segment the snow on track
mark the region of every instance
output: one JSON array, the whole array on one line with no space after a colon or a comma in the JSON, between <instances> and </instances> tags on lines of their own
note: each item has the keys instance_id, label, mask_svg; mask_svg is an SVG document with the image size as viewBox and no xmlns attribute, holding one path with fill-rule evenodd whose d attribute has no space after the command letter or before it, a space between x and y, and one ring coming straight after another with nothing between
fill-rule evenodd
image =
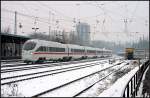
<instances>
[{"instance_id":1,"label":"snow on track","mask_svg":"<svg viewBox=\"0 0 150 98\"><path fill-rule=\"evenodd\" d=\"M123 93L124 90L126 85L131 78L139 69L138 65L137 67L136 67L132 70L116 81L111 87L100 94L99 97L122 97Z\"/></svg>"},{"instance_id":2,"label":"snow on track","mask_svg":"<svg viewBox=\"0 0 150 98\"><path fill-rule=\"evenodd\" d=\"M39 97L71 97L75 95L80 91L81 91L86 88L88 87L103 77L99 77L100 74L104 76L105 76L109 73L107 71L103 71L98 74L96 74L81 80L73 83L57 90L55 91L53 91L49 93L45 94ZM118 65L120 66L124 66L125 63L120 64L122 65ZM114 69L117 69L118 67L118 66L114 66L117 67L117 68ZM65 92L66 90L67 92L68 93Z\"/></svg>"},{"instance_id":3,"label":"snow on track","mask_svg":"<svg viewBox=\"0 0 150 98\"><path fill-rule=\"evenodd\" d=\"M87 64L95 63L100 62L102 64L108 61L109 60L100 60L100 61L86 62L77 64L73 64L63 65L55 66L55 64L50 64L49 65L52 65L52 67L41 68L37 69L26 70L13 72L3 73L1 73L1 78L9 77L21 75L28 74L30 74L34 72L40 72L44 71L53 70L61 68L67 68L68 67L80 65ZM35 66L48 65L49 64L44 64L40 64L42 65L36 64L38 65L32 65Z\"/></svg>"},{"instance_id":4,"label":"snow on track","mask_svg":"<svg viewBox=\"0 0 150 98\"><path fill-rule=\"evenodd\" d=\"M49 89L52 88L56 87L63 84L76 79L86 75L97 71L107 67L110 67L110 64L106 63L104 64L99 64L99 65L88 68L81 69L72 71L59 74L47 76L45 77L34 79L26 81L24 81L16 83L18 87L17 89L18 91L17 96L20 96L25 97L23 96L29 97L35 95L36 95L36 94ZM6 92L4 96L7 96L8 95L7 92L9 93L10 92L6 90L9 90L11 90L9 86L7 85L1 86L1 90L2 89L7 91L4 92ZM29 90L33 92L29 92L28 93L28 89L31 89ZM98 62L100 61L96 61L94 62Z\"/></svg>"}]
</instances>

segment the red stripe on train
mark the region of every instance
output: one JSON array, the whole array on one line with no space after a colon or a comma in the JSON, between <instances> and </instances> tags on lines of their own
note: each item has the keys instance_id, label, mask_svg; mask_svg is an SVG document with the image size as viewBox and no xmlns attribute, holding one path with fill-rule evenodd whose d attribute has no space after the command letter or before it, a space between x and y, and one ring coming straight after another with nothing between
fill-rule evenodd
<instances>
[{"instance_id":1,"label":"red stripe on train","mask_svg":"<svg viewBox=\"0 0 150 98\"><path fill-rule=\"evenodd\" d=\"M32 54L66 54L68 53L62 52L35 52Z\"/></svg>"},{"instance_id":2,"label":"red stripe on train","mask_svg":"<svg viewBox=\"0 0 150 98\"><path fill-rule=\"evenodd\" d=\"M62 52L33 52L33 54L68 54L68 53ZM70 55L76 54L80 54L84 55L84 53L69 53ZM92 55L94 53L88 53L88 55ZM95 53L94 54L95 56Z\"/></svg>"}]
</instances>

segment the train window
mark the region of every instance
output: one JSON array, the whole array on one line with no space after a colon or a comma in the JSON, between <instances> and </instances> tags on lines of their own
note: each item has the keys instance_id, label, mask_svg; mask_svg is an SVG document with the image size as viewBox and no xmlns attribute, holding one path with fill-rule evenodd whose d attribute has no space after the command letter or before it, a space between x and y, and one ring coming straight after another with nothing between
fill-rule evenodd
<instances>
[{"instance_id":1,"label":"train window","mask_svg":"<svg viewBox=\"0 0 150 98\"><path fill-rule=\"evenodd\" d=\"M51 52L56 52L56 51L55 47L51 47Z\"/></svg>"},{"instance_id":2,"label":"train window","mask_svg":"<svg viewBox=\"0 0 150 98\"><path fill-rule=\"evenodd\" d=\"M98 53L102 53L102 51L98 51Z\"/></svg>"},{"instance_id":3,"label":"train window","mask_svg":"<svg viewBox=\"0 0 150 98\"><path fill-rule=\"evenodd\" d=\"M84 52L84 50L80 49L71 49L71 52Z\"/></svg>"},{"instance_id":4,"label":"train window","mask_svg":"<svg viewBox=\"0 0 150 98\"><path fill-rule=\"evenodd\" d=\"M65 48L56 48L56 52L65 52Z\"/></svg>"},{"instance_id":5,"label":"train window","mask_svg":"<svg viewBox=\"0 0 150 98\"><path fill-rule=\"evenodd\" d=\"M46 47L43 46L43 50L41 51L46 51Z\"/></svg>"},{"instance_id":6,"label":"train window","mask_svg":"<svg viewBox=\"0 0 150 98\"><path fill-rule=\"evenodd\" d=\"M40 46L36 51L37 52L42 50Z\"/></svg>"},{"instance_id":7,"label":"train window","mask_svg":"<svg viewBox=\"0 0 150 98\"><path fill-rule=\"evenodd\" d=\"M35 51L37 52L42 51L40 52L45 51L46 51L46 47L40 46L42 47L40 47Z\"/></svg>"},{"instance_id":8,"label":"train window","mask_svg":"<svg viewBox=\"0 0 150 98\"><path fill-rule=\"evenodd\" d=\"M75 51L73 50L75 49L71 49L71 52Z\"/></svg>"},{"instance_id":9,"label":"train window","mask_svg":"<svg viewBox=\"0 0 150 98\"><path fill-rule=\"evenodd\" d=\"M48 51L50 52L51 51L51 47L48 47Z\"/></svg>"},{"instance_id":10,"label":"train window","mask_svg":"<svg viewBox=\"0 0 150 98\"><path fill-rule=\"evenodd\" d=\"M49 51L47 46L46 49L47 53Z\"/></svg>"},{"instance_id":11,"label":"train window","mask_svg":"<svg viewBox=\"0 0 150 98\"><path fill-rule=\"evenodd\" d=\"M25 50L31 50L35 48L36 44L35 42L29 42L25 44L23 48Z\"/></svg>"},{"instance_id":12,"label":"train window","mask_svg":"<svg viewBox=\"0 0 150 98\"><path fill-rule=\"evenodd\" d=\"M52 52L56 52L56 51L55 47L50 47L52 48Z\"/></svg>"},{"instance_id":13,"label":"train window","mask_svg":"<svg viewBox=\"0 0 150 98\"><path fill-rule=\"evenodd\" d=\"M49 51L52 52L65 52L65 48L52 47L49 47Z\"/></svg>"},{"instance_id":14,"label":"train window","mask_svg":"<svg viewBox=\"0 0 150 98\"><path fill-rule=\"evenodd\" d=\"M95 53L95 50L87 50L88 53Z\"/></svg>"}]
</instances>

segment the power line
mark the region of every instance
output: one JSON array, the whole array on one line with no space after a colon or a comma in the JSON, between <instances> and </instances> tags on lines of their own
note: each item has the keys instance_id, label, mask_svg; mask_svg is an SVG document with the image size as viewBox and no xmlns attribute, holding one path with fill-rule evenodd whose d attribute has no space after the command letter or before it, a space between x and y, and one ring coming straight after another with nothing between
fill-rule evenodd
<instances>
[{"instance_id":1,"label":"power line","mask_svg":"<svg viewBox=\"0 0 150 98\"><path fill-rule=\"evenodd\" d=\"M72 20L66 19L58 19L56 20L68 22L72 22ZM49 21L49 19L37 17L41 19L39 20L44 20L41 22L46 21L45 23L49 24L48 23L47 21ZM20 4L24 6L21 7L24 9L25 6L23 4ZM36 18L34 17L36 16L32 17L32 18ZM29 14L28 16L30 17ZM26 10L26 9L25 8L25 10ZM44 11L45 11L45 10L44 9ZM28 12L29 12L29 11L28 10ZM25 15L25 14L24 13L24 15Z\"/></svg>"},{"instance_id":2,"label":"power line","mask_svg":"<svg viewBox=\"0 0 150 98\"><path fill-rule=\"evenodd\" d=\"M95 6L99 8L105 13L103 14L109 16L109 18L111 18L111 20L114 20L112 17L113 16L111 16L107 13L106 14L106 9L105 9L98 5ZM119 21L117 20L115 20L115 21ZM97 3L97 2L96 1L96 3ZM120 28L120 27L119 26L119 28Z\"/></svg>"},{"instance_id":3,"label":"power line","mask_svg":"<svg viewBox=\"0 0 150 98\"><path fill-rule=\"evenodd\" d=\"M53 11L62 15L65 17L72 19L74 18L67 16L60 12L56 10L51 7L48 6L40 1L37 1L37 3L38 3L44 7L48 7L47 8L52 10Z\"/></svg>"},{"instance_id":4,"label":"power line","mask_svg":"<svg viewBox=\"0 0 150 98\"><path fill-rule=\"evenodd\" d=\"M23 16L34 19L36 18L36 16L29 15L18 12L17 13L22 16ZM47 22L48 20L43 18L37 17L40 19L42 19L37 21L40 21L44 23L49 24L49 22ZM2 10L13 13L16 11L12 11L7 9L2 8ZM43 20L47 20L45 21L41 21Z\"/></svg>"}]
</instances>

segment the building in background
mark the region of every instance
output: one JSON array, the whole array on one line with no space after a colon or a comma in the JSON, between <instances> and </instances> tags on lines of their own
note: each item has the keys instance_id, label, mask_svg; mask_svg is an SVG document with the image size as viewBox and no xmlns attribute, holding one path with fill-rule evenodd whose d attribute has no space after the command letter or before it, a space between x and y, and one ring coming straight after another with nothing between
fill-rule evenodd
<instances>
[{"instance_id":1,"label":"building in background","mask_svg":"<svg viewBox=\"0 0 150 98\"><path fill-rule=\"evenodd\" d=\"M78 23L76 27L77 34L78 38L78 44L81 45L89 45L90 41L90 25L86 23Z\"/></svg>"}]
</instances>

